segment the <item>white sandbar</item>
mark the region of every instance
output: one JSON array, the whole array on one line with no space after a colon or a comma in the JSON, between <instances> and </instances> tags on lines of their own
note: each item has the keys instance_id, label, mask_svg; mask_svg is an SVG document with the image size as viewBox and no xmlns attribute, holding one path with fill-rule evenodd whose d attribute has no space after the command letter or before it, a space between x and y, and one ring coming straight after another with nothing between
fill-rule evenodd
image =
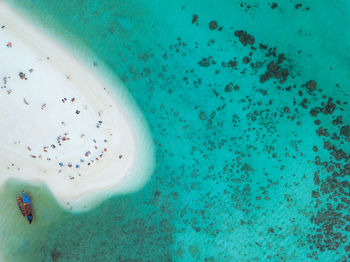
<instances>
[{"instance_id":1,"label":"white sandbar","mask_svg":"<svg viewBox=\"0 0 350 262\"><path fill-rule=\"evenodd\" d=\"M152 170L154 156L150 134L140 112L119 81L112 81L98 71L99 65L89 67L86 61L80 60L71 54L69 50L33 25L5 4L0 2L0 186L9 178L21 179L33 183L45 183L63 206L74 211L87 210L112 194L130 192L138 189L145 184Z\"/></svg>"}]
</instances>

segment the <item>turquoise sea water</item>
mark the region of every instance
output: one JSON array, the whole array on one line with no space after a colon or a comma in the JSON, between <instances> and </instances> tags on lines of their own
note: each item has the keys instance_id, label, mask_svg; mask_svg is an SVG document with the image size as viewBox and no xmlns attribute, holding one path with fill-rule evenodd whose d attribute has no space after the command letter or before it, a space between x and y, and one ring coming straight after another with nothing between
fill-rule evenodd
<instances>
[{"instance_id":1,"label":"turquoise sea water","mask_svg":"<svg viewBox=\"0 0 350 262\"><path fill-rule=\"evenodd\" d=\"M30 1L10 0L12 6L25 12L37 21L68 40L74 36L73 46L83 43L111 68L121 78L140 107L150 127L156 149L156 166L150 182L139 192L110 198L95 209L85 213L73 214L62 210L45 188L36 188L10 181L0 193L1 199L1 229L0 249L7 261L284 261L350 261L349 173L350 109L348 102L350 94L350 3L346 1L329 2L311 1L245 1L152 1L130 0L87 1L70 0L50 1L36 0ZM15 193L25 186L32 192L36 218L35 223L28 227L18 213L16 204L11 211L7 208Z\"/></svg>"}]
</instances>

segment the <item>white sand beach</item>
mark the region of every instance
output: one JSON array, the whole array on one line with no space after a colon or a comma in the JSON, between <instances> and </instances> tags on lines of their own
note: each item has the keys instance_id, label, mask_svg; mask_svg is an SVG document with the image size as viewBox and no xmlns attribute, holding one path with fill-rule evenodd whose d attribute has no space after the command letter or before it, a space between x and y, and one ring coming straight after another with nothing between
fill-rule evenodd
<instances>
[{"instance_id":1,"label":"white sand beach","mask_svg":"<svg viewBox=\"0 0 350 262\"><path fill-rule=\"evenodd\" d=\"M131 98L126 95L125 87L118 81L113 82L100 72L100 63L89 66L85 60L76 58L70 50L25 19L5 4L0 2L0 180L0 186L9 178L15 178L31 183L45 183L62 205L69 210L78 211L87 210L112 194L129 192L140 189L148 180L153 166L153 149L150 135L146 124Z\"/></svg>"}]
</instances>

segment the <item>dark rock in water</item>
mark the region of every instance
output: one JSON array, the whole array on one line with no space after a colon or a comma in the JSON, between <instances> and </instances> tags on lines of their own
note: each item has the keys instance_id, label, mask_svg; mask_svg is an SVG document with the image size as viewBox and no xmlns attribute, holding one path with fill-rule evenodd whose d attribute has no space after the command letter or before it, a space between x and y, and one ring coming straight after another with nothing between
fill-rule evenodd
<instances>
[{"instance_id":1,"label":"dark rock in water","mask_svg":"<svg viewBox=\"0 0 350 262\"><path fill-rule=\"evenodd\" d=\"M280 79L280 83L284 83L287 79L289 74L289 72L287 69L283 69L283 71L280 66L278 66L275 62L271 61L267 66L267 71L263 74L260 77L260 82L263 83L269 79L272 78Z\"/></svg>"},{"instance_id":2,"label":"dark rock in water","mask_svg":"<svg viewBox=\"0 0 350 262\"><path fill-rule=\"evenodd\" d=\"M331 143L327 141L325 141L324 144L324 148L329 151L333 149L333 147Z\"/></svg>"},{"instance_id":3,"label":"dark rock in water","mask_svg":"<svg viewBox=\"0 0 350 262\"><path fill-rule=\"evenodd\" d=\"M239 41L245 46L249 44L249 45L253 45L255 42L255 38L251 35L249 35L246 31L240 30L239 31L235 31L234 34L235 36L239 37Z\"/></svg>"},{"instance_id":4,"label":"dark rock in water","mask_svg":"<svg viewBox=\"0 0 350 262\"><path fill-rule=\"evenodd\" d=\"M342 117L343 116L337 116L336 119L335 118L332 122L334 126L335 125L343 124Z\"/></svg>"},{"instance_id":5,"label":"dark rock in water","mask_svg":"<svg viewBox=\"0 0 350 262\"><path fill-rule=\"evenodd\" d=\"M320 183L320 179L318 173L315 173L314 176L314 183L315 185L319 185Z\"/></svg>"},{"instance_id":6,"label":"dark rock in water","mask_svg":"<svg viewBox=\"0 0 350 262\"><path fill-rule=\"evenodd\" d=\"M344 250L347 252L350 252L350 244L346 246L345 246ZM345 259L344 261L346 261Z\"/></svg>"},{"instance_id":7,"label":"dark rock in water","mask_svg":"<svg viewBox=\"0 0 350 262\"><path fill-rule=\"evenodd\" d=\"M268 47L267 45L260 43L259 46L260 49L266 50Z\"/></svg>"},{"instance_id":8,"label":"dark rock in water","mask_svg":"<svg viewBox=\"0 0 350 262\"><path fill-rule=\"evenodd\" d=\"M350 126L348 125L341 127L340 131L340 135L348 137L350 136Z\"/></svg>"},{"instance_id":9,"label":"dark rock in water","mask_svg":"<svg viewBox=\"0 0 350 262\"><path fill-rule=\"evenodd\" d=\"M247 56L246 55L243 59L243 63L246 64L248 64L250 62L250 58Z\"/></svg>"},{"instance_id":10,"label":"dark rock in water","mask_svg":"<svg viewBox=\"0 0 350 262\"><path fill-rule=\"evenodd\" d=\"M260 82L263 83L267 81L270 77L265 73L265 74L260 75Z\"/></svg>"},{"instance_id":11,"label":"dark rock in water","mask_svg":"<svg viewBox=\"0 0 350 262\"><path fill-rule=\"evenodd\" d=\"M277 78L281 76L279 75L278 75L280 67L275 64L274 62L270 62L267 67L267 72L266 70L265 74L267 78L267 80L272 77L277 76ZM261 82L261 77L260 80Z\"/></svg>"},{"instance_id":12,"label":"dark rock in water","mask_svg":"<svg viewBox=\"0 0 350 262\"><path fill-rule=\"evenodd\" d=\"M203 112L200 112L199 116L200 120L206 120L207 118L207 114L206 116L205 112L201 111Z\"/></svg>"},{"instance_id":13,"label":"dark rock in water","mask_svg":"<svg viewBox=\"0 0 350 262\"><path fill-rule=\"evenodd\" d=\"M235 69L237 66L237 62L233 60L229 60L228 62L222 62L222 66L224 67L231 68Z\"/></svg>"},{"instance_id":14,"label":"dark rock in water","mask_svg":"<svg viewBox=\"0 0 350 262\"><path fill-rule=\"evenodd\" d=\"M209 26L210 30L214 30L218 28L218 23L215 21L211 21L209 24Z\"/></svg>"},{"instance_id":15,"label":"dark rock in water","mask_svg":"<svg viewBox=\"0 0 350 262\"><path fill-rule=\"evenodd\" d=\"M312 191L312 197L315 198L319 198L320 196L319 192L315 191Z\"/></svg>"},{"instance_id":16,"label":"dark rock in water","mask_svg":"<svg viewBox=\"0 0 350 262\"><path fill-rule=\"evenodd\" d=\"M272 9L274 9L278 7L278 4L276 3L272 3L271 8Z\"/></svg>"},{"instance_id":17,"label":"dark rock in water","mask_svg":"<svg viewBox=\"0 0 350 262\"><path fill-rule=\"evenodd\" d=\"M61 254L58 250L54 249L51 251L51 257L53 262L59 261L57 260L60 258Z\"/></svg>"},{"instance_id":18,"label":"dark rock in water","mask_svg":"<svg viewBox=\"0 0 350 262\"><path fill-rule=\"evenodd\" d=\"M298 9L302 7L302 4L298 3L300 4L296 4L295 6L295 9Z\"/></svg>"},{"instance_id":19,"label":"dark rock in water","mask_svg":"<svg viewBox=\"0 0 350 262\"><path fill-rule=\"evenodd\" d=\"M194 14L192 18L192 24L194 24L198 25L198 17L199 19L198 15Z\"/></svg>"},{"instance_id":20,"label":"dark rock in water","mask_svg":"<svg viewBox=\"0 0 350 262\"><path fill-rule=\"evenodd\" d=\"M233 88L233 84L231 81L230 83L226 85L225 90L225 92L230 93L228 92L232 92Z\"/></svg>"},{"instance_id":21,"label":"dark rock in water","mask_svg":"<svg viewBox=\"0 0 350 262\"><path fill-rule=\"evenodd\" d=\"M333 155L334 156L336 160L346 159L347 158L347 154L341 149L337 150L336 150L331 153L331 155Z\"/></svg>"},{"instance_id":22,"label":"dark rock in water","mask_svg":"<svg viewBox=\"0 0 350 262\"><path fill-rule=\"evenodd\" d=\"M313 92L312 91L316 90L317 85L316 81L312 80L311 80L306 83L306 87L309 91Z\"/></svg>"},{"instance_id":23,"label":"dark rock in water","mask_svg":"<svg viewBox=\"0 0 350 262\"><path fill-rule=\"evenodd\" d=\"M285 70L282 70L281 75L282 73L282 80L281 78L280 83L284 83L287 79L289 75L289 71L287 69L283 69Z\"/></svg>"},{"instance_id":24,"label":"dark rock in water","mask_svg":"<svg viewBox=\"0 0 350 262\"><path fill-rule=\"evenodd\" d=\"M317 107L315 107L310 110L310 115L314 117L318 117L317 116L320 111L321 110ZM314 122L318 125L320 124L320 121L321 120L317 120ZM319 123L317 123L315 122L318 121Z\"/></svg>"},{"instance_id":25,"label":"dark rock in water","mask_svg":"<svg viewBox=\"0 0 350 262\"><path fill-rule=\"evenodd\" d=\"M282 53L283 54L279 54L278 57L277 64L279 64L283 63L283 62L286 58L284 54Z\"/></svg>"},{"instance_id":26,"label":"dark rock in water","mask_svg":"<svg viewBox=\"0 0 350 262\"><path fill-rule=\"evenodd\" d=\"M302 107L306 109L307 107L308 109L308 104L307 106L308 101L305 97L300 104Z\"/></svg>"},{"instance_id":27,"label":"dark rock in water","mask_svg":"<svg viewBox=\"0 0 350 262\"><path fill-rule=\"evenodd\" d=\"M325 106L323 102L322 105L325 107L321 108L321 112L325 114L332 114L336 108L336 105L332 102L332 98L329 98L327 103Z\"/></svg>"},{"instance_id":28,"label":"dark rock in water","mask_svg":"<svg viewBox=\"0 0 350 262\"><path fill-rule=\"evenodd\" d=\"M324 194L326 194L330 192L329 189L329 187L327 183L323 182L322 183L320 189Z\"/></svg>"},{"instance_id":29,"label":"dark rock in water","mask_svg":"<svg viewBox=\"0 0 350 262\"><path fill-rule=\"evenodd\" d=\"M200 62L199 63L200 66L205 67L209 67L211 63L210 58L202 58Z\"/></svg>"}]
</instances>

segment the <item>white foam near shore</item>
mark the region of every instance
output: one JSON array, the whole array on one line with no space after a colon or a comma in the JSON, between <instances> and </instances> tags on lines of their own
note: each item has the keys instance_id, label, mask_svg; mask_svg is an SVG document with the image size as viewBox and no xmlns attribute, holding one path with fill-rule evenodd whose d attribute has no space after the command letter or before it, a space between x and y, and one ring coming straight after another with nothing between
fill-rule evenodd
<instances>
[{"instance_id":1,"label":"white foam near shore","mask_svg":"<svg viewBox=\"0 0 350 262\"><path fill-rule=\"evenodd\" d=\"M147 181L152 170L154 155L150 134L143 118L132 99L128 96L125 89L117 79L98 72L100 65L88 66L85 60L76 58L69 50L30 23L5 4L0 2L0 153L0 186L10 177L34 183L45 183L63 206L74 211L87 210L112 194L130 192L141 188Z\"/></svg>"}]
</instances>

